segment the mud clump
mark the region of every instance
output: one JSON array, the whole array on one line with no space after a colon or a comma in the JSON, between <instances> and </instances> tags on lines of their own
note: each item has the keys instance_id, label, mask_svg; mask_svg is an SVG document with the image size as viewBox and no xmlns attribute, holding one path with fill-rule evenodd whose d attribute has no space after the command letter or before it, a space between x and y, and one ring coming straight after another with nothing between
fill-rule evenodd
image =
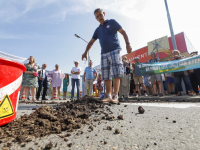
<instances>
[{"instance_id":1,"label":"mud clump","mask_svg":"<svg viewBox=\"0 0 200 150\"><path fill-rule=\"evenodd\" d=\"M141 115L142 114L146 111L140 106L138 107L138 111Z\"/></svg>"},{"instance_id":2,"label":"mud clump","mask_svg":"<svg viewBox=\"0 0 200 150\"><path fill-rule=\"evenodd\" d=\"M120 134L120 133L119 129L115 129L115 134Z\"/></svg>"},{"instance_id":3,"label":"mud clump","mask_svg":"<svg viewBox=\"0 0 200 150\"><path fill-rule=\"evenodd\" d=\"M70 143L66 146L71 147L72 145L72 143Z\"/></svg>"},{"instance_id":4,"label":"mud clump","mask_svg":"<svg viewBox=\"0 0 200 150\"><path fill-rule=\"evenodd\" d=\"M90 128L92 132L93 131L93 127L91 126L89 126L89 130Z\"/></svg>"},{"instance_id":5,"label":"mud clump","mask_svg":"<svg viewBox=\"0 0 200 150\"><path fill-rule=\"evenodd\" d=\"M108 126L107 125L107 130L112 130L112 127Z\"/></svg>"},{"instance_id":6,"label":"mud clump","mask_svg":"<svg viewBox=\"0 0 200 150\"><path fill-rule=\"evenodd\" d=\"M20 144L22 143L29 142L31 141L32 137L39 138L52 134L58 134L62 132L63 131L67 131L67 134L63 137L61 138L69 137L71 134L68 132L73 132L81 128L83 124L87 124L90 120L90 116L95 112L95 114L105 114L106 111L104 109L105 104L103 104L97 101L93 98L88 96L84 96L81 100L77 100L73 102L65 102L59 105L54 107L46 105L47 106L42 106L38 108L32 113L29 115L25 114L18 119L0 128L0 139L9 138L7 139L11 138L12 142L16 142ZM112 120L114 119L114 116L110 117L107 115L105 119ZM71 147L72 144L69 144L68 147ZM90 129L93 130L93 128L91 125ZM46 149L49 147L45 145ZM83 131L81 131L81 134L83 134ZM101 120L101 118L98 119Z\"/></svg>"},{"instance_id":7,"label":"mud clump","mask_svg":"<svg viewBox=\"0 0 200 150\"><path fill-rule=\"evenodd\" d=\"M123 115L119 115L117 118L120 120L123 120Z\"/></svg>"},{"instance_id":8,"label":"mud clump","mask_svg":"<svg viewBox=\"0 0 200 150\"><path fill-rule=\"evenodd\" d=\"M48 150L52 148L53 146L52 142L48 142L50 143L46 144L44 149Z\"/></svg>"}]
</instances>

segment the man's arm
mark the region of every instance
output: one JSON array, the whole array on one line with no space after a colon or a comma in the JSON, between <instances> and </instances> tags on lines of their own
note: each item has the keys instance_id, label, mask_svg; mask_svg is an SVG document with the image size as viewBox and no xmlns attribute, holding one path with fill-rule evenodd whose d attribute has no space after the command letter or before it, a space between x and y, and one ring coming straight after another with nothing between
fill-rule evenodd
<instances>
[{"instance_id":1,"label":"man's arm","mask_svg":"<svg viewBox=\"0 0 200 150\"><path fill-rule=\"evenodd\" d=\"M129 63L128 61L122 60L127 66Z\"/></svg>"},{"instance_id":2,"label":"man's arm","mask_svg":"<svg viewBox=\"0 0 200 150\"><path fill-rule=\"evenodd\" d=\"M134 67L132 71L133 77L137 77L136 76L134 73Z\"/></svg>"},{"instance_id":3,"label":"man's arm","mask_svg":"<svg viewBox=\"0 0 200 150\"><path fill-rule=\"evenodd\" d=\"M87 46L85 51L83 55L82 56L82 61L85 57L87 61L87 54L91 48L93 44L96 40L95 39L91 39Z\"/></svg>"},{"instance_id":4,"label":"man's arm","mask_svg":"<svg viewBox=\"0 0 200 150\"><path fill-rule=\"evenodd\" d=\"M85 83L85 81L86 71L85 73L84 71L84 76L83 77Z\"/></svg>"},{"instance_id":5,"label":"man's arm","mask_svg":"<svg viewBox=\"0 0 200 150\"><path fill-rule=\"evenodd\" d=\"M74 72L72 73L78 75L82 72L80 71L76 72Z\"/></svg>"},{"instance_id":6,"label":"man's arm","mask_svg":"<svg viewBox=\"0 0 200 150\"><path fill-rule=\"evenodd\" d=\"M130 45L128 37L125 31L121 28L122 29L117 30L123 35L126 45L127 53L131 53L132 51L132 49Z\"/></svg>"}]
</instances>

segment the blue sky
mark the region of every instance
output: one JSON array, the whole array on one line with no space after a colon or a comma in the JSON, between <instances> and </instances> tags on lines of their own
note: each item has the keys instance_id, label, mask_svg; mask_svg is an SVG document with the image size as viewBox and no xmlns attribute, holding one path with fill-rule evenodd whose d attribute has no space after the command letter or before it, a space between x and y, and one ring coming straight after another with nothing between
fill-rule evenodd
<instances>
[{"instance_id":1,"label":"blue sky","mask_svg":"<svg viewBox=\"0 0 200 150\"><path fill-rule=\"evenodd\" d=\"M59 64L61 69L68 74L74 65L72 61L77 60L80 62L80 67L84 68L80 57L85 50L87 44L83 41L75 37L74 34L78 34L83 38L88 41L91 39L94 31L99 24L95 19L93 13L94 9L100 7L104 9L107 19L114 19L119 22L127 33L129 37L131 45L134 50L138 49L147 45L147 42L166 35L170 36L165 7L164 0L114 0L103 0L99 1L95 0L0 0L0 51L22 57L34 56L38 64L47 63L47 69L53 71L55 64ZM199 6L200 2L197 0L168 0L168 4L174 29L174 33L185 32L190 41L196 49L200 52L200 47L199 43L200 35L200 24L199 17L200 13ZM98 41L96 41L90 52L91 59L93 60L95 66L100 63L100 53L101 49ZM119 35L120 42L122 47L122 54L126 54L125 43L123 37Z\"/></svg>"}]
</instances>

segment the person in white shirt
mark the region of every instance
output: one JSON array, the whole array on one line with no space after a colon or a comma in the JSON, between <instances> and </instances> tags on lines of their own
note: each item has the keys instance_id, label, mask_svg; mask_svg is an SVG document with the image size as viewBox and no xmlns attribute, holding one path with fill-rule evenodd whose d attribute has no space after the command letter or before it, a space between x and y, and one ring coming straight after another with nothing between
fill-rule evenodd
<instances>
[{"instance_id":1,"label":"person in white shirt","mask_svg":"<svg viewBox=\"0 0 200 150\"><path fill-rule=\"evenodd\" d=\"M72 100L74 100L74 92L75 84L76 82L77 94L77 99L79 99L80 91L80 77L81 69L82 68L78 67L79 63L78 61L74 61L75 65L76 66L72 68L71 72L72 76L71 75L72 82L71 80L72 85L71 96Z\"/></svg>"}]
</instances>

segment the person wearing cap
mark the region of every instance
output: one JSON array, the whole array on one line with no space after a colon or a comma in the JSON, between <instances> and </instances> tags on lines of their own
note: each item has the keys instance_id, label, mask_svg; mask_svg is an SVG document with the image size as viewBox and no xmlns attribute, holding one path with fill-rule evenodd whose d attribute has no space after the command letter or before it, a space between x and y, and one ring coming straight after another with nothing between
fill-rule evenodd
<instances>
[{"instance_id":1,"label":"person wearing cap","mask_svg":"<svg viewBox=\"0 0 200 150\"><path fill-rule=\"evenodd\" d=\"M197 96L198 94L199 96L198 85L200 88L200 68L195 69L191 70L190 69L190 74L189 74L192 86L193 89ZM198 51L194 51L190 53L191 57L193 57L197 55L198 55Z\"/></svg>"},{"instance_id":2,"label":"person wearing cap","mask_svg":"<svg viewBox=\"0 0 200 150\"><path fill-rule=\"evenodd\" d=\"M162 91L161 75L161 74L157 74L149 76L152 78L150 79L152 84L153 84L153 88L154 92L153 96L157 96L157 92L156 81L157 81L159 88L159 96L163 96ZM150 53L151 59L148 61L149 63L158 62L158 59L156 57L156 53L155 52L152 52Z\"/></svg>"},{"instance_id":3,"label":"person wearing cap","mask_svg":"<svg viewBox=\"0 0 200 150\"><path fill-rule=\"evenodd\" d=\"M72 77L71 75L72 82L71 80L72 86L71 95L71 99L74 100L74 91L75 85L76 83L77 93L77 99L81 98L79 97L80 93L80 78L81 68L77 65L79 65L79 62L78 61L74 61L75 67L73 67L71 71Z\"/></svg>"},{"instance_id":4,"label":"person wearing cap","mask_svg":"<svg viewBox=\"0 0 200 150\"><path fill-rule=\"evenodd\" d=\"M93 63L92 60L90 60L89 65L89 66L85 68L84 74L84 78L83 78L85 83L84 90L84 95L87 95L87 88L89 88L89 96L91 96L93 87L93 83L97 76L97 72L96 72L95 68L92 68Z\"/></svg>"},{"instance_id":5,"label":"person wearing cap","mask_svg":"<svg viewBox=\"0 0 200 150\"><path fill-rule=\"evenodd\" d=\"M51 88L53 89L52 92L52 96L51 100L53 100L54 94L57 89L58 92L58 99L61 100L62 100L60 96L60 88L62 84L64 76L64 75L63 71L59 69L59 65L57 63L55 66L55 70L48 72L48 77L51 77L52 79Z\"/></svg>"},{"instance_id":6,"label":"person wearing cap","mask_svg":"<svg viewBox=\"0 0 200 150\"><path fill-rule=\"evenodd\" d=\"M141 76L136 76L140 73L139 68L134 67L133 70L133 77L136 87L136 97L139 97L138 91L140 90L139 85L140 83L144 92L144 95L147 96L148 96L146 92L146 87L144 83L144 77L140 75ZM134 57L135 63L141 63L139 61L139 57L135 57L135 59Z\"/></svg>"},{"instance_id":7,"label":"person wearing cap","mask_svg":"<svg viewBox=\"0 0 200 150\"><path fill-rule=\"evenodd\" d=\"M101 102L105 102L118 103L118 94L120 83L120 78L124 76L124 71L121 57L120 52L122 48L121 48L118 37L117 32L121 33L123 35L126 45L127 53L131 53L132 47L131 49L130 43L128 37L126 33L118 22L113 19L107 20L105 18L105 13L101 8L97 8L94 12L94 13L96 19L100 24L95 31L92 37L92 38L88 44L85 51L82 56L82 61L85 57L87 60L87 54L91 48L94 42L98 39L101 47L101 65L102 77L104 81L106 88L106 92L104 98ZM114 90L113 95L111 95L112 79L113 76L113 84Z\"/></svg>"},{"instance_id":8,"label":"person wearing cap","mask_svg":"<svg viewBox=\"0 0 200 150\"><path fill-rule=\"evenodd\" d=\"M126 56L123 56L122 58L124 70L124 76L121 78L120 79L119 95L119 101L122 101L123 99L122 95L123 96L124 94L124 100L127 101L128 101L129 92L130 84L129 78L130 74L130 72L132 69L130 63L128 61Z\"/></svg>"}]
</instances>

